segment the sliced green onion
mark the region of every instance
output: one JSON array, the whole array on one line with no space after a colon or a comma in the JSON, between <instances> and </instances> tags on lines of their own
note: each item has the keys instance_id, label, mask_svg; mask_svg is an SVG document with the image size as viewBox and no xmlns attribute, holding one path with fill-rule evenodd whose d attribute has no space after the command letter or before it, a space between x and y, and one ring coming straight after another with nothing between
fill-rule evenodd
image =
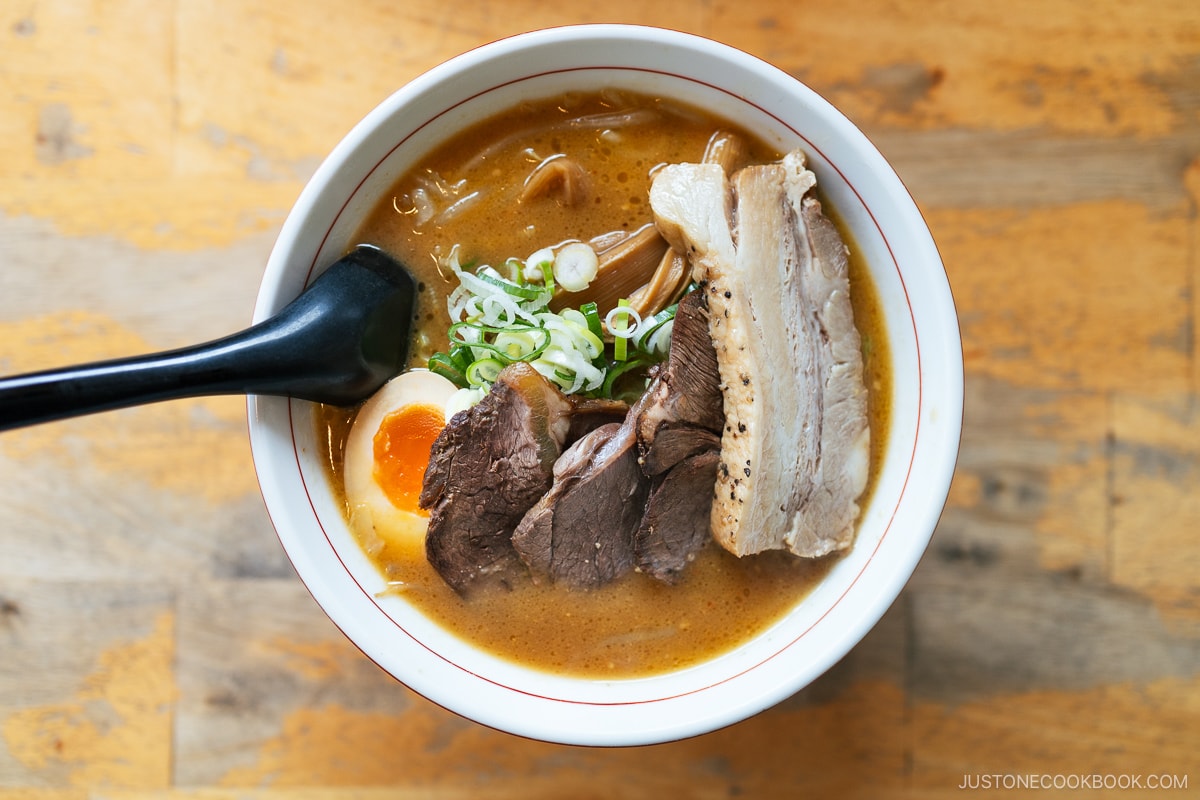
<instances>
[{"instance_id":1,"label":"sliced green onion","mask_svg":"<svg viewBox=\"0 0 1200 800\"><path fill-rule=\"evenodd\" d=\"M456 344L450 348L449 352L445 354L451 366L459 372L464 374L467 367L473 359L469 347Z\"/></svg>"},{"instance_id":2,"label":"sliced green onion","mask_svg":"<svg viewBox=\"0 0 1200 800\"><path fill-rule=\"evenodd\" d=\"M445 407L445 415L448 420L457 412L470 409L480 401L486 393L481 387L463 387L452 394Z\"/></svg>"},{"instance_id":3,"label":"sliced green onion","mask_svg":"<svg viewBox=\"0 0 1200 800\"><path fill-rule=\"evenodd\" d=\"M545 247L536 251L528 257L525 263L525 274L528 275L531 271L535 271L541 275L540 280L545 281L547 273L552 273L552 268L554 260L554 254L553 249L549 247ZM537 278L529 280L536 283Z\"/></svg>"},{"instance_id":4,"label":"sliced green onion","mask_svg":"<svg viewBox=\"0 0 1200 800\"><path fill-rule=\"evenodd\" d=\"M437 352L429 359L428 366L429 370L448 379L461 388L466 388L469 384L463 370L459 369L449 353Z\"/></svg>"},{"instance_id":5,"label":"sliced green onion","mask_svg":"<svg viewBox=\"0 0 1200 800\"><path fill-rule=\"evenodd\" d=\"M631 314L637 313L632 311L628 299L623 298L618 301L618 307L609 313L606 320L610 330L614 336L614 357L617 362L624 362L627 358L627 350L628 342L627 331ZM626 313L620 313L622 309L626 309Z\"/></svg>"},{"instance_id":6,"label":"sliced green onion","mask_svg":"<svg viewBox=\"0 0 1200 800\"><path fill-rule=\"evenodd\" d=\"M638 350L648 355L665 355L665 351L657 354L652 346L654 337L667 323L672 322L676 314L678 304L674 304L659 312L649 319L642 322L637 331L634 342Z\"/></svg>"},{"instance_id":7,"label":"sliced green onion","mask_svg":"<svg viewBox=\"0 0 1200 800\"><path fill-rule=\"evenodd\" d=\"M581 312L573 309L565 309L558 315L548 314L540 315L539 319L547 328L565 333L570 339L572 345L586 352L589 359L593 359L603 353L603 340L598 336L592 333L585 318Z\"/></svg>"},{"instance_id":8,"label":"sliced green onion","mask_svg":"<svg viewBox=\"0 0 1200 800\"><path fill-rule=\"evenodd\" d=\"M600 340L603 336L602 323L598 314L598 307L596 302L588 302L580 307L580 312L585 318L589 331Z\"/></svg>"},{"instance_id":9,"label":"sliced green onion","mask_svg":"<svg viewBox=\"0 0 1200 800\"><path fill-rule=\"evenodd\" d=\"M486 325L468 321L463 321L452 324L447 334L452 343L452 352L456 349L471 354L460 366L463 371L472 360L494 354L504 360L527 360L538 355L550 344L551 338L548 331L538 325L518 323L505 327ZM518 356L510 355L510 346L529 347ZM475 354L476 349L482 353Z\"/></svg>"},{"instance_id":10,"label":"sliced green onion","mask_svg":"<svg viewBox=\"0 0 1200 800\"><path fill-rule=\"evenodd\" d=\"M468 383L472 386L490 385L494 382L505 364L498 359L490 358L485 358L473 362L468 368L465 375Z\"/></svg>"},{"instance_id":11,"label":"sliced green onion","mask_svg":"<svg viewBox=\"0 0 1200 800\"><path fill-rule=\"evenodd\" d=\"M502 354L510 361L522 360L546 346L548 338L544 336L535 336L531 329L517 329L515 330L505 330L496 334L494 345L497 351Z\"/></svg>"},{"instance_id":12,"label":"sliced green onion","mask_svg":"<svg viewBox=\"0 0 1200 800\"><path fill-rule=\"evenodd\" d=\"M591 246L583 242L573 242L563 246L555 255L553 266L553 275L558 284L567 292L579 292L587 288L597 275L599 263L597 254Z\"/></svg>"},{"instance_id":13,"label":"sliced green onion","mask_svg":"<svg viewBox=\"0 0 1200 800\"><path fill-rule=\"evenodd\" d=\"M614 386L619 378L626 374L639 368L647 366L654 362L650 360L639 357L616 364L608 370L601 388L603 397L612 398Z\"/></svg>"},{"instance_id":14,"label":"sliced green onion","mask_svg":"<svg viewBox=\"0 0 1200 800\"><path fill-rule=\"evenodd\" d=\"M551 248L543 249L524 262L514 258L504 261L504 275L486 264L469 273L457 265L457 244L443 263L457 275L460 285L446 300L452 323L448 331L449 347L430 358L428 367L463 388L458 399L468 407L488 392L503 368L517 361L526 362L565 392L610 397L622 386L622 395L637 389L638 383L621 380L663 359L676 307L672 306L644 321L625 298L602 319L594 302L552 313L547 307L555 289ZM611 350L605 349L605 329L614 341Z\"/></svg>"},{"instance_id":15,"label":"sliced green onion","mask_svg":"<svg viewBox=\"0 0 1200 800\"><path fill-rule=\"evenodd\" d=\"M535 300L540 299L547 293L546 288L528 284L520 285L505 279L497 274L493 275L482 270L474 277L501 290L508 295L526 300Z\"/></svg>"}]
</instances>

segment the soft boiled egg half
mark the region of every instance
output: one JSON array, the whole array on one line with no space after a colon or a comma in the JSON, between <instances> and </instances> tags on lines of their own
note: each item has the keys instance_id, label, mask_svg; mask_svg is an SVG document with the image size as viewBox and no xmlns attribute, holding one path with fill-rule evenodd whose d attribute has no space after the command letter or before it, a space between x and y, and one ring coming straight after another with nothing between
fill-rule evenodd
<instances>
[{"instance_id":1,"label":"soft boiled egg half","mask_svg":"<svg viewBox=\"0 0 1200 800\"><path fill-rule=\"evenodd\" d=\"M366 550L381 563L396 567L396 572L405 573L405 565L425 564L424 542L429 516L418 504L432 445L446 423L448 403L459 388L445 378L426 370L411 370L392 379L365 403L356 416L346 441L343 476L351 526Z\"/></svg>"}]
</instances>

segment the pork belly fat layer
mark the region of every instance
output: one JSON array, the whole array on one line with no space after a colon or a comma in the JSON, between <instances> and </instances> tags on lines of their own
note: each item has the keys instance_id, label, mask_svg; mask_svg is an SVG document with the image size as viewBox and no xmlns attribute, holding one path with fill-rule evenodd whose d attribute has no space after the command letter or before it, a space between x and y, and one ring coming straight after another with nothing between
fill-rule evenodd
<instances>
[{"instance_id":1,"label":"pork belly fat layer","mask_svg":"<svg viewBox=\"0 0 1200 800\"><path fill-rule=\"evenodd\" d=\"M713 165L679 164L662 169L651 186L651 205L663 236L691 260L695 278L706 283L710 330L718 358L726 420L711 519L713 538L737 556L784 547L801 556L820 556L849 546L859 511L856 501L866 483L868 435L860 343L849 301L847 250L812 194L816 176L805 168L802 153L791 153L779 163L742 169L730 180Z\"/></svg>"}]
</instances>

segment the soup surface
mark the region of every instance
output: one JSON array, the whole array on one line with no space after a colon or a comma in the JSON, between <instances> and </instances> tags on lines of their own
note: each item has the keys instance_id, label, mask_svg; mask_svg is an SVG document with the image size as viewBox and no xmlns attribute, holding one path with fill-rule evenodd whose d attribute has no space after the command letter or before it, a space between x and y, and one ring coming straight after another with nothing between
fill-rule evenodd
<instances>
[{"instance_id":1,"label":"soup surface","mask_svg":"<svg viewBox=\"0 0 1200 800\"><path fill-rule=\"evenodd\" d=\"M667 163L701 160L715 130L733 131L748 145L748 163L772 162L781 155L736 125L691 108L640 95L615 91L530 102L482 122L443 145L402 178L361 227L355 241L376 244L407 265L420 282L419 325L411 366L423 368L431 354L446 347L449 319L445 300L458 284L453 275L440 273L437 262L458 244L463 263L502 265L510 256L523 259L538 249L571 240L613 243L652 222L647 196L654 168ZM636 572L598 590L578 590L555 584L523 585L512 591L490 590L462 599L432 570L420 546L397 547L356 529L364 547L394 590L439 625L503 658L537 669L580 676L632 677L679 669L730 651L786 614L829 571L834 559L807 560L784 553L770 553L739 559L712 542L701 551L673 587ZM890 393L887 346L875 292L850 240L852 301L863 344L872 438L872 472L860 506L868 503L887 430L886 408ZM586 202L564 203L563 187L531 197L525 180L539 164L564 156L582 168ZM318 415L333 484L340 488L345 440L355 412L327 407Z\"/></svg>"}]
</instances>

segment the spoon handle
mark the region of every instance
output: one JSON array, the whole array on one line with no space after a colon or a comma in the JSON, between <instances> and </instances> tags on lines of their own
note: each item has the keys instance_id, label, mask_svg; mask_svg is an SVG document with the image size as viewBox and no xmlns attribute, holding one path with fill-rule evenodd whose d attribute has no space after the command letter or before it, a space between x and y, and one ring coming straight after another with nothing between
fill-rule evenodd
<instances>
[{"instance_id":1,"label":"spoon handle","mask_svg":"<svg viewBox=\"0 0 1200 800\"><path fill-rule=\"evenodd\" d=\"M141 404L192 396L243 393L272 394L273 382L269 373L287 372L287 353L281 343L285 341L286 331L271 330L280 326L263 324L235 335L204 344L173 350L0 378L0 430Z\"/></svg>"},{"instance_id":2,"label":"spoon handle","mask_svg":"<svg viewBox=\"0 0 1200 800\"><path fill-rule=\"evenodd\" d=\"M243 331L210 342L174 350L0 378L0 431L74 416L164 400L219 394L258 394L286 396L338 405L351 405L362 400L402 368L415 295L413 279L381 253L369 248L359 248L326 271L306 290L274 316Z\"/></svg>"}]
</instances>

